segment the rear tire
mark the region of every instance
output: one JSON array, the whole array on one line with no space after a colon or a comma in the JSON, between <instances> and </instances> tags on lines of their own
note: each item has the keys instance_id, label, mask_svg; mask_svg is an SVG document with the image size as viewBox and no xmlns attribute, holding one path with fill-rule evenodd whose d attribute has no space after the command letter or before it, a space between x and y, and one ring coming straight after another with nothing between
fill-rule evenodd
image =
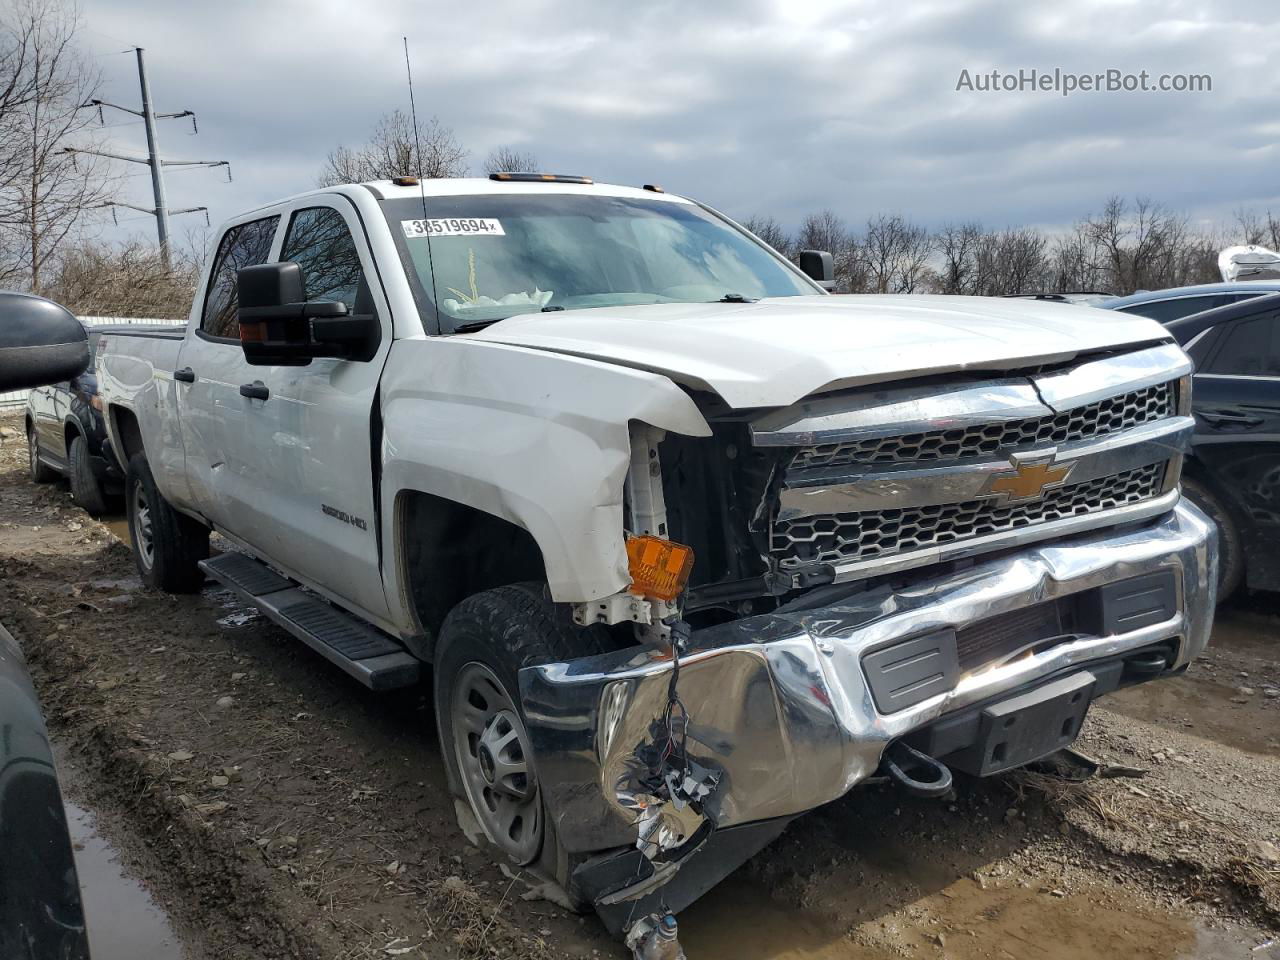
<instances>
[{"instance_id":1,"label":"rear tire","mask_svg":"<svg viewBox=\"0 0 1280 960\"><path fill-rule=\"evenodd\" d=\"M51 483L59 477L58 472L44 463L39 458L39 440L33 425L28 422L26 429L29 457L29 469L32 482L38 484Z\"/></svg>"},{"instance_id":2,"label":"rear tire","mask_svg":"<svg viewBox=\"0 0 1280 960\"><path fill-rule=\"evenodd\" d=\"M107 511L106 500L99 482L92 469L87 442L84 437L77 434L72 441L69 454L69 466L68 475L73 501L96 519Z\"/></svg>"},{"instance_id":3,"label":"rear tire","mask_svg":"<svg viewBox=\"0 0 1280 960\"><path fill-rule=\"evenodd\" d=\"M490 841L520 866L532 864L558 882L578 910L590 906L571 888L572 871L584 858L567 852L547 814L533 766L517 675L522 667L583 657L609 649L609 635L602 627L578 627L545 596L545 588L537 584L520 584L483 591L464 600L450 612L441 629L434 664L434 695L437 723L451 792L466 802Z\"/></svg>"},{"instance_id":4,"label":"rear tire","mask_svg":"<svg viewBox=\"0 0 1280 960\"><path fill-rule=\"evenodd\" d=\"M1183 477L1182 482L1183 494L1215 523L1219 530L1219 557L1217 602L1222 603L1238 590L1244 580L1245 572L1244 552L1238 525L1231 511L1223 500L1208 486L1193 478Z\"/></svg>"},{"instance_id":5,"label":"rear tire","mask_svg":"<svg viewBox=\"0 0 1280 960\"><path fill-rule=\"evenodd\" d=\"M138 453L129 460L125 489L131 547L140 576L146 586L172 593L192 593L199 590L205 576L197 563L209 556L209 528L173 509L158 491L144 454Z\"/></svg>"}]
</instances>

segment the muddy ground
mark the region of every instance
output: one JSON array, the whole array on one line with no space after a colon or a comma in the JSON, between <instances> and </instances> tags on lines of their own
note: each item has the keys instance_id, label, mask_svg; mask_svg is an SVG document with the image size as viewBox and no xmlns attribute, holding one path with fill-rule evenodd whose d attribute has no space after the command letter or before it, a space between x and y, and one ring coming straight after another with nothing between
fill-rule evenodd
<instances>
[{"instance_id":1,"label":"muddy ground","mask_svg":"<svg viewBox=\"0 0 1280 960\"><path fill-rule=\"evenodd\" d=\"M209 958L625 957L592 917L576 917L537 897L526 878L499 868L464 840L451 810L425 692L372 695L215 586L196 597L174 598L141 589L119 524L99 524L72 506L65 485L31 486L19 421L0 419L0 618L26 649L54 737L76 771L77 800L95 810L98 826L170 916L189 960ZM967 958L1203 957L1280 958L1280 768L1280 597L1254 597L1221 611L1214 646L1185 676L1110 696L1094 706L1078 748L1101 761L1146 773L1073 784L1029 773L958 782L954 798L944 802L909 799L885 787L866 787L794 823L782 838L679 918L689 958Z\"/></svg>"}]
</instances>

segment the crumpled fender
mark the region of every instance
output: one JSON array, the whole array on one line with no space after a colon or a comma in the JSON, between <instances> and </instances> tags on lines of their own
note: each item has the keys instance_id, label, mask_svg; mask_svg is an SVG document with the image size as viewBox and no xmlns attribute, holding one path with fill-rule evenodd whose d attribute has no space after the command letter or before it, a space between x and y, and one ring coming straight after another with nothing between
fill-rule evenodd
<instances>
[{"instance_id":1,"label":"crumpled fender","mask_svg":"<svg viewBox=\"0 0 1280 960\"><path fill-rule=\"evenodd\" d=\"M395 498L406 489L433 494L499 516L529 531L542 551L552 598L566 602L589 601L616 593L629 583L623 540L623 488L630 455L628 424L636 420L660 429L695 436L710 436L711 430L689 395L664 376L587 359L479 341L462 336L398 340L392 347L382 379L381 523L388 558L395 551ZM386 561L387 596L394 608L403 605L398 564Z\"/></svg>"}]
</instances>

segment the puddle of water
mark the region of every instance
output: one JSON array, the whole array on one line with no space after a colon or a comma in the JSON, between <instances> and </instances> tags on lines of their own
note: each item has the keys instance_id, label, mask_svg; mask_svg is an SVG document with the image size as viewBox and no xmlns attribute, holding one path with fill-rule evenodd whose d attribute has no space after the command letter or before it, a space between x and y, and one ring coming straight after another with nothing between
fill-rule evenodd
<instances>
[{"instance_id":1,"label":"puddle of water","mask_svg":"<svg viewBox=\"0 0 1280 960\"><path fill-rule=\"evenodd\" d=\"M92 814L75 804L65 803L66 811L85 911L91 954L94 960L181 960L182 954L177 938L165 915L154 903L145 888L123 873L117 854L107 841L96 833Z\"/></svg>"},{"instance_id":2,"label":"puddle of water","mask_svg":"<svg viewBox=\"0 0 1280 960\"><path fill-rule=\"evenodd\" d=\"M100 521L113 535L127 545L131 544L128 522L126 517L120 517L116 518L104 519Z\"/></svg>"},{"instance_id":3,"label":"puddle of water","mask_svg":"<svg viewBox=\"0 0 1280 960\"><path fill-rule=\"evenodd\" d=\"M1259 930L1206 929L1181 916L1165 913L1110 889L1056 897L1039 883L983 888L969 878L956 880L936 892L912 900L907 896L891 910L859 923L854 919L781 904L740 872L680 914L681 941L688 955L703 960L878 960L906 956L944 956L950 960L1011 960L1032 957L1042 960L1095 960L1099 957L1123 957L1127 960L1220 960L1247 957L1259 960L1280 960L1280 947L1258 951L1252 948L1265 940ZM845 903L856 903L860 895L857 885L843 885Z\"/></svg>"}]
</instances>

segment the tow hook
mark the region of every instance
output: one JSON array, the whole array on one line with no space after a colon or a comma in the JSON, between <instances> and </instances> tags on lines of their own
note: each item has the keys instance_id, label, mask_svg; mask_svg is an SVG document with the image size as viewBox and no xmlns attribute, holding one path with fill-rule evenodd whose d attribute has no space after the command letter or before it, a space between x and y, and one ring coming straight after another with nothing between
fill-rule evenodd
<instances>
[{"instance_id":1,"label":"tow hook","mask_svg":"<svg viewBox=\"0 0 1280 960\"><path fill-rule=\"evenodd\" d=\"M1168 666L1168 654L1161 650L1145 651L1129 658L1124 663L1124 672L1132 676L1149 677L1157 675L1165 671Z\"/></svg>"},{"instance_id":2,"label":"tow hook","mask_svg":"<svg viewBox=\"0 0 1280 960\"><path fill-rule=\"evenodd\" d=\"M946 795L952 788L953 778L951 770L938 760L911 747L900 739L891 744L884 752L881 763L884 773L906 791L914 795L927 798L938 798Z\"/></svg>"}]
</instances>

